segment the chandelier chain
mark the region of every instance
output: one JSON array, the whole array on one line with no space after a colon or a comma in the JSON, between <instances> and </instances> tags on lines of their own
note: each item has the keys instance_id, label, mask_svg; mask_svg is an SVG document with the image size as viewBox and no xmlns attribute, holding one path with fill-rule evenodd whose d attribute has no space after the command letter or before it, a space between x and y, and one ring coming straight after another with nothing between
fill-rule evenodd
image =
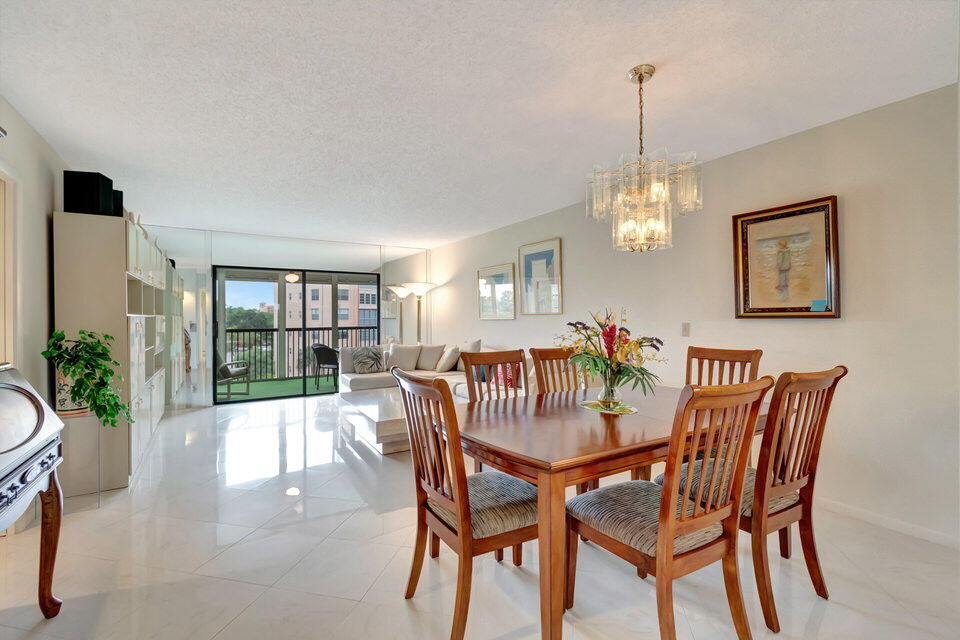
<instances>
[{"instance_id":1,"label":"chandelier chain","mask_svg":"<svg viewBox=\"0 0 960 640\"><path fill-rule=\"evenodd\" d=\"M638 107L639 117L638 138L639 156L643 156L644 152L643 129L643 76L640 75L638 83Z\"/></svg>"}]
</instances>

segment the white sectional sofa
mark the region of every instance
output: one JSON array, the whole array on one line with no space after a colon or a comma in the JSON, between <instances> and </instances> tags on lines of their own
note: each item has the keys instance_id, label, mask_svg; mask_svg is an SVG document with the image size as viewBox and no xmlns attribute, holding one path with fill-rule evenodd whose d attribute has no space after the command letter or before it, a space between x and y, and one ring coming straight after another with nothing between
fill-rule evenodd
<instances>
[{"instance_id":1,"label":"white sectional sofa","mask_svg":"<svg viewBox=\"0 0 960 640\"><path fill-rule=\"evenodd\" d=\"M466 378L462 363L459 359L452 370L438 371L433 356L438 348L441 353L446 350L446 345L380 345L384 351L385 371L362 374L356 372L353 359L353 352L357 347L341 347L339 351L340 357L340 392L346 392L395 387L396 382L388 368L394 364L416 375L430 378L441 377L447 380L455 401L468 401L469 395ZM480 339L459 345L460 351L498 351L518 348L498 345L482 345ZM522 387L529 393L535 383L532 362L527 355L527 379L523 381Z\"/></svg>"}]
</instances>

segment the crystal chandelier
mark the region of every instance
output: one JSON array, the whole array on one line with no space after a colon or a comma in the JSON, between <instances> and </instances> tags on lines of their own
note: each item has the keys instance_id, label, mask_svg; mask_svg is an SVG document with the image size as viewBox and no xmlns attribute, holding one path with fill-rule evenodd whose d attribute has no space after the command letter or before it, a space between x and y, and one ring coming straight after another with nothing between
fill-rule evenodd
<instances>
[{"instance_id":1,"label":"crystal chandelier","mask_svg":"<svg viewBox=\"0 0 960 640\"><path fill-rule=\"evenodd\" d=\"M586 198L587 217L596 220L612 219L612 235L614 247L621 251L650 251L672 247L672 217L700 210L702 205L700 166L695 153L669 154L665 148L645 154L643 135L643 84L653 76L655 69L652 65L644 64L631 68L627 77L638 85L639 122L638 153L622 154L619 166L612 168L597 165L587 179Z\"/></svg>"}]
</instances>

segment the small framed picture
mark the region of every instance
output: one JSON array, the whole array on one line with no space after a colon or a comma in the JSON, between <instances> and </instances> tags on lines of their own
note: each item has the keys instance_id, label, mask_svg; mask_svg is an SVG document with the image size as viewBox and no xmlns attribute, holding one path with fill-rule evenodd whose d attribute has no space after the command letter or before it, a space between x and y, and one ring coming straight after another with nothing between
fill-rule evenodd
<instances>
[{"instance_id":1,"label":"small framed picture","mask_svg":"<svg viewBox=\"0 0 960 640\"><path fill-rule=\"evenodd\" d=\"M819 199L733 216L734 262L736 318L816 317L840 318L839 249L836 195Z\"/></svg>"},{"instance_id":2,"label":"small framed picture","mask_svg":"<svg viewBox=\"0 0 960 640\"><path fill-rule=\"evenodd\" d=\"M555 238L519 247L519 271L521 295L520 313L525 314L545 315L562 313L562 269L561 238Z\"/></svg>"},{"instance_id":3,"label":"small framed picture","mask_svg":"<svg viewBox=\"0 0 960 640\"><path fill-rule=\"evenodd\" d=\"M479 320L506 320L515 318L515 296L514 263L508 263L478 269Z\"/></svg>"}]
</instances>

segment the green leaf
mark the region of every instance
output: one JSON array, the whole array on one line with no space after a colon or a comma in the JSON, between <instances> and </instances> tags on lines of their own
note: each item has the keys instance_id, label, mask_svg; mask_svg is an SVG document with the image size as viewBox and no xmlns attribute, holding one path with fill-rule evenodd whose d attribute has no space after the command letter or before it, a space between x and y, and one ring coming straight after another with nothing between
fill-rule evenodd
<instances>
[{"instance_id":1,"label":"green leaf","mask_svg":"<svg viewBox=\"0 0 960 640\"><path fill-rule=\"evenodd\" d=\"M120 385L113 386L113 379L121 379L113 368L120 365L111 355L109 344L113 339L111 335L80 329L77 340L68 340L64 331L54 331L48 343L48 348L40 354L53 364L71 383L70 398L73 403L87 406L101 421L104 426L118 427L118 417L133 422L129 406L122 402Z\"/></svg>"}]
</instances>

